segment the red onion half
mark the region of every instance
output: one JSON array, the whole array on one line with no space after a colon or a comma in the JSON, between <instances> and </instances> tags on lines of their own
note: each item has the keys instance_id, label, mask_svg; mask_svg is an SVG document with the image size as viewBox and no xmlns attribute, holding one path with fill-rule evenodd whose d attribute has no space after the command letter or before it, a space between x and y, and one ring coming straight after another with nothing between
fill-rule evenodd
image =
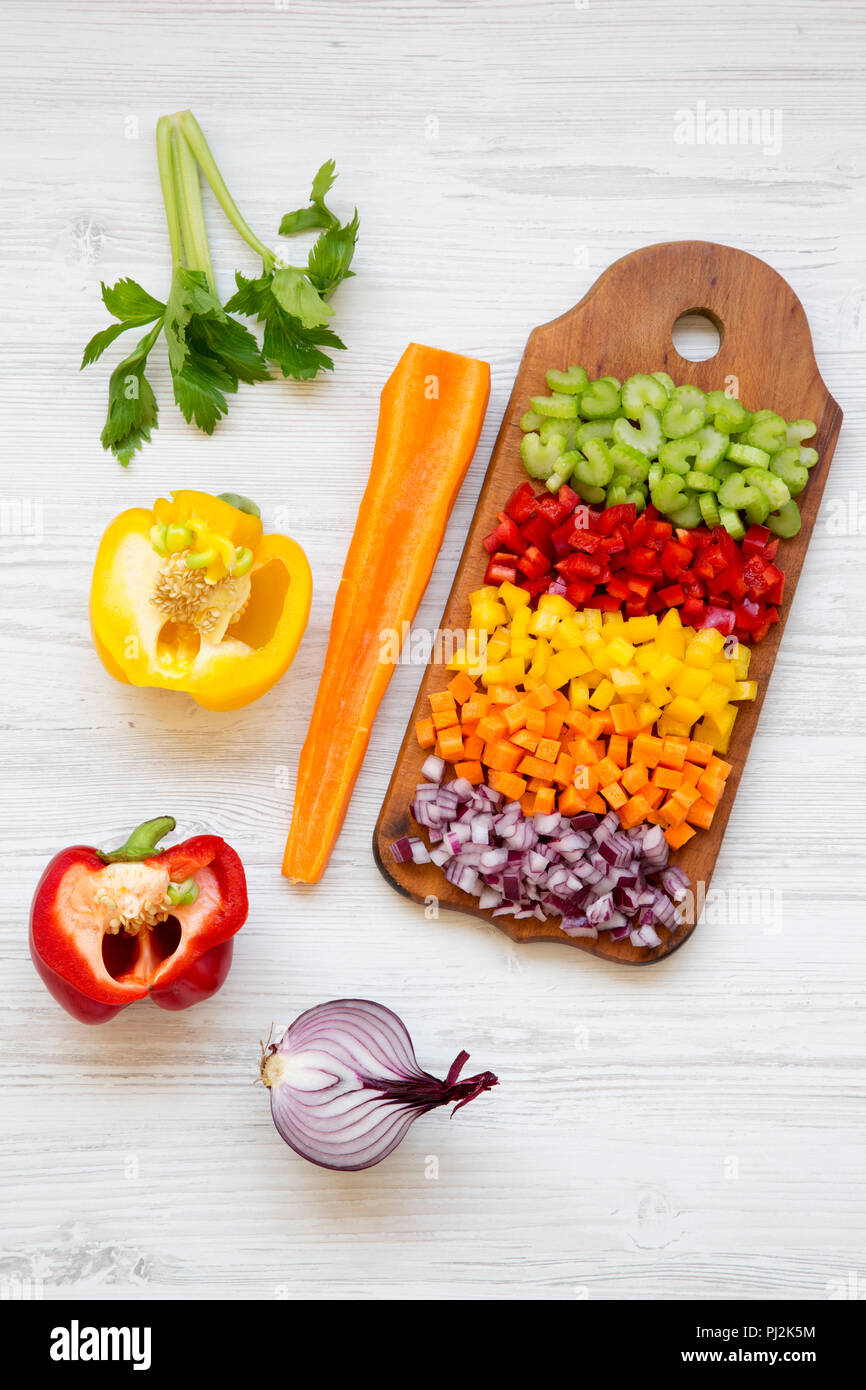
<instances>
[{"instance_id":1,"label":"red onion half","mask_svg":"<svg viewBox=\"0 0 866 1390\"><path fill-rule=\"evenodd\" d=\"M420 1114L456 1101L453 1112L499 1082L490 1071L458 1081L469 1054L461 1050L443 1082L419 1068L409 1034L399 1017L381 1004L361 999L344 999L318 1005L299 1016L276 1043L263 1047L260 1078L270 1090L272 1117L283 1140L305 1159L326 1168L354 1171L375 1165L396 1148Z\"/></svg>"}]
</instances>

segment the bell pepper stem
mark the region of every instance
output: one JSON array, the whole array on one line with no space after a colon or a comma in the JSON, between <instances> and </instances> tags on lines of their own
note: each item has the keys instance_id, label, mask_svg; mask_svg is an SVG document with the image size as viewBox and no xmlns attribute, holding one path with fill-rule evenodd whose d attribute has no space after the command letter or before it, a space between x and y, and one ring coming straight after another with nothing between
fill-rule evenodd
<instances>
[{"instance_id":1,"label":"bell pepper stem","mask_svg":"<svg viewBox=\"0 0 866 1390\"><path fill-rule=\"evenodd\" d=\"M133 831L123 846L116 850L105 853L99 852L99 856L105 863L122 862L134 862L152 857L162 851L156 849L158 841L175 829L176 821L172 816L164 816L144 822Z\"/></svg>"},{"instance_id":2,"label":"bell pepper stem","mask_svg":"<svg viewBox=\"0 0 866 1390\"><path fill-rule=\"evenodd\" d=\"M241 511L259 518L262 516L259 508L255 502L249 498L235 493L227 492L218 495L219 499Z\"/></svg>"}]
</instances>

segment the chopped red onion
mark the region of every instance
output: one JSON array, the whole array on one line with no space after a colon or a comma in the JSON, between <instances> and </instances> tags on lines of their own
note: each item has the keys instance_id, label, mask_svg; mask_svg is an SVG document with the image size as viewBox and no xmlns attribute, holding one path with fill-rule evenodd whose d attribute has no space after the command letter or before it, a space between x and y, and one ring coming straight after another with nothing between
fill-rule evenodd
<instances>
[{"instance_id":1,"label":"chopped red onion","mask_svg":"<svg viewBox=\"0 0 866 1390\"><path fill-rule=\"evenodd\" d=\"M434 755L430 755L426 759L422 767L421 772L422 776L429 782L436 783L441 783L443 779L446 765L443 759Z\"/></svg>"},{"instance_id":2,"label":"chopped red onion","mask_svg":"<svg viewBox=\"0 0 866 1390\"><path fill-rule=\"evenodd\" d=\"M668 866L669 847L660 826L642 825L623 831L616 813L581 812L570 819L557 812L526 817L519 802L502 803L501 795L485 785L474 787L465 779L458 778L445 785L433 780L419 784L410 809L415 821L429 832L430 850L417 837L405 836L393 843L392 852L397 862L428 862L425 855L444 872L449 882L478 899L479 906L496 916L511 915L521 920L559 916L566 935L594 937L603 929L612 941L629 937L635 945L650 947L659 927L674 933L680 924L678 905L688 892L689 880L682 870ZM428 771L438 777L436 763Z\"/></svg>"}]
</instances>

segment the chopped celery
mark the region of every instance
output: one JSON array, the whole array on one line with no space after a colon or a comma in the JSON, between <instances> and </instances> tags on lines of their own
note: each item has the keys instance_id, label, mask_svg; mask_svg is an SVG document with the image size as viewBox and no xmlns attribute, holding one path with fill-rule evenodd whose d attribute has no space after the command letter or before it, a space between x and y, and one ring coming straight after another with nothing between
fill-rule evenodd
<instances>
[{"instance_id":1,"label":"chopped celery","mask_svg":"<svg viewBox=\"0 0 866 1390\"><path fill-rule=\"evenodd\" d=\"M575 451L571 450L561 454L556 463L553 473L546 480L545 484L549 491L556 493L571 477L575 466L581 456Z\"/></svg>"},{"instance_id":2,"label":"chopped celery","mask_svg":"<svg viewBox=\"0 0 866 1390\"><path fill-rule=\"evenodd\" d=\"M750 525L763 525L771 511L769 500L763 492L759 492L757 498L746 506L744 515Z\"/></svg>"},{"instance_id":3,"label":"chopped celery","mask_svg":"<svg viewBox=\"0 0 866 1390\"><path fill-rule=\"evenodd\" d=\"M742 540L745 534L745 528L741 519L737 511L720 505L719 509L719 520L734 540Z\"/></svg>"},{"instance_id":4,"label":"chopped celery","mask_svg":"<svg viewBox=\"0 0 866 1390\"><path fill-rule=\"evenodd\" d=\"M819 456L817 452L814 448L807 448L801 447L799 451L799 461L807 470L812 468L818 461Z\"/></svg>"},{"instance_id":5,"label":"chopped celery","mask_svg":"<svg viewBox=\"0 0 866 1390\"><path fill-rule=\"evenodd\" d=\"M746 430L749 426L752 418L750 412L744 408L737 398L725 398L724 403L719 405L713 412L713 422L715 428L729 435Z\"/></svg>"},{"instance_id":6,"label":"chopped celery","mask_svg":"<svg viewBox=\"0 0 866 1390\"><path fill-rule=\"evenodd\" d=\"M659 453L659 459L665 470L674 473L684 475L689 471L690 461L696 461L701 447L697 435L692 435L681 438L668 440L663 444Z\"/></svg>"},{"instance_id":7,"label":"chopped celery","mask_svg":"<svg viewBox=\"0 0 866 1390\"><path fill-rule=\"evenodd\" d=\"M707 526L712 527L720 524L721 520L720 511L715 498L711 492L701 492L698 498L698 502L703 520Z\"/></svg>"},{"instance_id":8,"label":"chopped celery","mask_svg":"<svg viewBox=\"0 0 866 1390\"><path fill-rule=\"evenodd\" d=\"M598 488L606 488L610 483L614 474L614 464L607 446L603 439L588 440L584 447L585 457L578 456L574 470L574 475L578 483ZM582 497L584 492L579 488Z\"/></svg>"},{"instance_id":9,"label":"chopped celery","mask_svg":"<svg viewBox=\"0 0 866 1390\"><path fill-rule=\"evenodd\" d=\"M626 419L617 419L614 423L614 439L619 443L639 450L650 458L656 456L662 443L661 419L657 410L649 406L642 406L638 415L640 424L639 428Z\"/></svg>"},{"instance_id":10,"label":"chopped celery","mask_svg":"<svg viewBox=\"0 0 866 1390\"><path fill-rule=\"evenodd\" d=\"M522 415L520 422L520 427L524 432L537 431L545 418L535 411L529 410Z\"/></svg>"},{"instance_id":11,"label":"chopped celery","mask_svg":"<svg viewBox=\"0 0 866 1390\"><path fill-rule=\"evenodd\" d=\"M548 443L543 443L536 432L528 432L523 437L521 444L521 458L526 472L533 478L541 480L547 479L555 470L559 459L564 452L561 438L557 435Z\"/></svg>"},{"instance_id":12,"label":"chopped celery","mask_svg":"<svg viewBox=\"0 0 866 1390\"><path fill-rule=\"evenodd\" d=\"M633 483L641 483L645 481L649 473L650 461L645 453L628 445L617 442L610 449L610 456L617 472L625 476ZM627 422L617 421L618 425Z\"/></svg>"},{"instance_id":13,"label":"chopped celery","mask_svg":"<svg viewBox=\"0 0 866 1390\"><path fill-rule=\"evenodd\" d=\"M785 421L773 412L760 412L753 417L752 423L743 436L743 444L757 448L771 455L787 444L787 427Z\"/></svg>"},{"instance_id":14,"label":"chopped celery","mask_svg":"<svg viewBox=\"0 0 866 1390\"><path fill-rule=\"evenodd\" d=\"M652 376L645 374L635 374L627 379L622 388L622 406L629 418L637 421L643 408L648 406L659 413L667 406L668 393L664 385Z\"/></svg>"},{"instance_id":15,"label":"chopped celery","mask_svg":"<svg viewBox=\"0 0 866 1390\"><path fill-rule=\"evenodd\" d=\"M555 393L573 395L578 395L584 390L588 383L587 373L583 367L578 365L572 365L564 372L553 369L546 372L546 383L550 391Z\"/></svg>"},{"instance_id":16,"label":"chopped celery","mask_svg":"<svg viewBox=\"0 0 866 1390\"><path fill-rule=\"evenodd\" d=\"M720 505L733 510L744 509L759 500L762 494L756 487L750 485L745 479L743 474L738 472L731 475L722 482L718 495L718 500Z\"/></svg>"},{"instance_id":17,"label":"chopped celery","mask_svg":"<svg viewBox=\"0 0 866 1390\"><path fill-rule=\"evenodd\" d=\"M614 421L609 419L599 419L580 423L575 430L574 442L576 447L582 450L588 440L597 438L604 439L613 439Z\"/></svg>"},{"instance_id":18,"label":"chopped celery","mask_svg":"<svg viewBox=\"0 0 866 1390\"><path fill-rule=\"evenodd\" d=\"M723 459L729 446L728 436L707 424L697 431L694 437L700 444L700 450L697 456L696 467L705 472L714 472L717 464Z\"/></svg>"},{"instance_id":19,"label":"chopped celery","mask_svg":"<svg viewBox=\"0 0 866 1390\"><path fill-rule=\"evenodd\" d=\"M797 503L791 500L776 513L767 517L766 524L771 531L776 535L783 538L791 538L799 532L801 525L801 519Z\"/></svg>"},{"instance_id":20,"label":"chopped celery","mask_svg":"<svg viewBox=\"0 0 866 1390\"><path fill-rule=\"evenodd\" d=\"M601 378L590 384L580 397L579 406L580 415L587 419L608 418L617 415L621 403L618 385L614 385L613 379Z\"/></svg>"},{"instance_id":21,"label":"chopped celery","mask_svg":"<svg viewBox=\"0 0 866 1390\"><path fill-rule=\"evenodd\" d=\"M770 471L780 477L787 486L792 497L799 495L805 487L808 481L808 470L799 460L799 447L789 446L779 451L771 458L769 466Z\"/></svg>"},{"instance_id":22,"label":"chopped celery","mask_svg":"<svg viewBox=\"0 0 866 1390\"><path fill-rule=\"evenodd\" d=\"M530 406L533 411L547 418L566 420L577 418L577 402L575 397L560 393L554 393L549 396L535 396L530 399Z\"/></svg>"},{"instance_id":23,"label":"chopped celery","mask_svg":"<svg viewBox=\"0 0 866 1390\"><path fill-rule=\"evenodd\" d=\"M573 446L574 440L574 422L550 417L543 420L538 430L542 443L549 443L555 434L563 440L563 448L567 449Z\"/></svg>"},{"instance_id":24,"label":"chopped celery","mask_svg":"<svg viewBox=\"0 0 866 1390\"><path fill-rule=\"evenodd\" d=\"M756 487L767 497L771 510L778 510L791 499L790 491L782 479L767 469L759 468L749 468L743 472L742 477L746 484Z\"/></svg>"},{"instance_id":25,"label":"chopped celery","mask_svg":"<svg viewBox=\"0 0 866 1390\"><path fill-rule=\"evenodd\" d=\"M675 390L675 384L671 377L664 371L656 371L651 374L653 378L663 385L668 396Z\"/></svg>"},{"instance_id":26,"label":"chopped celery","mask_svg":"<svg viewBox=\"0 0 866 1390\"><path fill-rule=\"evenodd\" d=\"M727 458L745 467L767 467L770 460L770 454L756 446L739 443L735 443L730 445L727 451Z\"/></svg>"},{"instance_id":27,"label":"chopped celery","mask_svg":"<svg viewBox=\"0 0 866 1390\"><path fill-rule=\"evenodd\" d=\"M679 438L693 434L706 424L706 416L704 405L706 399L703 392L693 386L680 386L674 390L662 417L662 427L667 438Z\"/></svg>"},{"instance_id":28,"label":"chopped celery","mask_svg":"<svg viewBox=\"0 0 866 1390\"><path fill-rule=\"evenodd\" d=\"M788 445L797 445L814 436L817 428L815 422L807 419L799 419L787 424L786 433L786 440Z\"/></svg>"},{"instance_id":29,"label":"chopped celery","mask_svg":"<svg viewBox=\"0 0 866 1390\"><path fill-rule=\"evenodd\" d=\"M720 481L717 477L698 470L691 470L686 475L686 486L699 493L716 492L720 486Z\"/></svg>"}]
</instances>

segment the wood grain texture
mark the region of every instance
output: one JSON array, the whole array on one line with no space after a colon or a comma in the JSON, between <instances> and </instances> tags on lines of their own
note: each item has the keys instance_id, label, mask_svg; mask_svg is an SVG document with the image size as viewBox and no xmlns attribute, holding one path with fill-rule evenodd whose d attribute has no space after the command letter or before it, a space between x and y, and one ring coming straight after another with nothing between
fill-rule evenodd
<instances>
[{"instance_id":1,"label":"wood grain texture","mask_svg":"<svg viewBox=\"0 0 866 1390\"><path fill-rule=\"evenodd\" d=\"M0 1296L31 1285L46 1297L520 1299L524 1301L821 1298L866 1284L866 1174L863 1151L866 884L860 870L866 801L866 626L861 583L866 525L860 436L866 422L866 145L862 96L866 9L847 0L681 0L675 7L611 0L579 10L566 0L293 0L283 9L267 0L4 0L0 71L0 389L3 500L43 509L34 535L5 522L0 540L0 773L6 813L0 851ZM375 868L369 843L422 670L399 666L384 699L343 832L321 884L294 892L279 875L299 752L314 700L333 600L368 473L381 386L411 338L490 360L494 386L485 429L417 620L426 629L439 622L529 330L579 301L606 267L634 248L687 237L737 245L773 265L804 302L823 376L847 417L713 881L725 899L759 879L781 895L780 920L757 926L723 913L657 971L626 970L533 942L519 947L484 922L445 910L436 919L391 891ZM325 158L337 158L336 208L362 214L355 277L335 295L337 329L348 346L332 376L304 387L279 382L240 392L212 439L187 428L173 407L163 359L154 374L163 410L153 445L124 472L99 447L109 365L78 374L82 346L106 321L98 285L128 274L161 295L169 268L152 138L156 117L191 106L245 215L267 240ZM111 517L179 485L246 492L306 547L314 574L313 616L296 661L280 686L250 708L222 717L156 691L132 692L107 678L89 644L86 604L95 545ZM212 828L235 844L248 867L252 907L225 990L195 1011L171 1016L145 1004L98 1030L77 1027L40 988L25 947L29 901L44 863L64 843L119 843L137 819L173 811L184 834ZM338 1176L302 1164L277 1139L255 1074L259 1037L321 999L357 994L382 1000L406 1019L423 1066L446 1069L461 1045L502 1084L455 1117L427 1116L385 1163L365 1174ZM674 112L697 104L780 108L784 118L782 150L675 143ZM256 266L206 195L206 214L221 289Z\"/></svg>"},{"instance_id":2,"label":"wood grain texture","mask_svg":"<svg viewBox=\"0 0 866 1390\"><path fill-rule=\"evenodd\" d=\"M605 271L580 303L530 334L494 448L458 570L439 626L444 633L468 629L470 593L482 585L487 560L481 539L491 531L510 494L527 477L520 460L521 418L533 396L546 393L545 371L583 364L591 379L610 374L623 381L635 372L667 371L678 385L693 384L708 392L738 382L734 392L750 410L770 408L788 419L811 418L818 427L812 442L820 457L799 500L802 525L796 537L780 542L779 562L787 577L780 621L753 651L749 676L758 682L757 700L741 704L727 757L733 768L710 829L698 833L672 860L688 874L695 893L709 894L713 874L816 519L843 416L820 377L804 308L785 280L757 257L715 243L682 241L643 248L626 256ZM423 904L438 896L440 904L484 918L516 940L558 942L619 963L644 966L666 958L689 938L700 920L696 911L654 949L640 949L602 932L597 939L568 937L554 919L519 919L479 909L477 898L451 885L435 864L396 863L388 848L397 837L420 832L409 811L425 756L415 737L415 721L429 713L428 696L450 680L446 662L432 660L425 673L374 832L374 852L380 870L399 892ZM711 359L693 363L680 356L671 339L675 322L689 313L708 317L720 333L719 350Z\"/></svg>"}]
</instances>

